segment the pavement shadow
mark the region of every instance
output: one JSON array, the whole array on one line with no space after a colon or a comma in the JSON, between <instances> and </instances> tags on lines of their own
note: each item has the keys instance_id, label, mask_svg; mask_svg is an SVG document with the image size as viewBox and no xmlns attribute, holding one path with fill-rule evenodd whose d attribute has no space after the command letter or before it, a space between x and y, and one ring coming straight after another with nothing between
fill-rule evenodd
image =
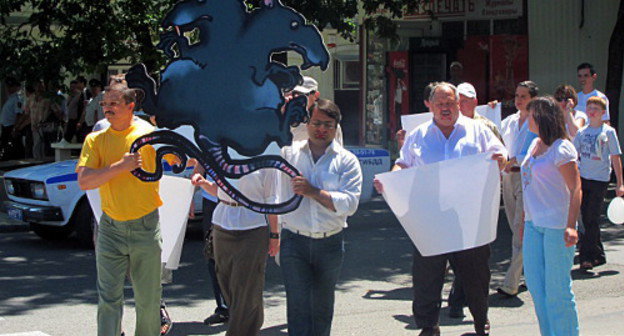
<instances>
[{"instance_id":1,"label":"pavement shadow","mask_svg":"<svg viewBox=\"0 0 624 336\"><path fill-rule=\"evenodd\" d=\"M223 332L228 329L226 324L215 326L208 326L200 322L174 322L173 326L171 330L167 335L170 336L209 335L215 335Z\"/></svg>"},{"instance_id":2,"label":"pavement shadow","mask_svg":"<svg viewBox=\"0 0 624 336\"><path fill-rule=\"evenodd\" d=\"M574 280L587 280L599 278L605 276L614 276L620 274L620 272L613 270L593 271L589 270L591 271L582 270L577 268L578 269L573 269L571 273L573 281Z\"/></svg>"},{"instance_id":3,"label":"pavement shadow","mask_svg":"<svg viewBox=\"0 0 624 336\"><path fill-rule=\"evenodd\" d=\"M260 335L267 336L281 336L288 335L287 326L287 324L280 324L282 325L278 325L262 329L260 332Z\"/></svg>"},{"instance_id":4,"label":"pavement shadow","mask_svg":"<svg viewBox=\"0 0 624 336\"><path fill-rule=\"evenodd\" d=\"M411 301L413 297L413 290L411 286L409 287L398 288L386 291L382 290L368 290L365 295L362 296L363 298L375 300L392 300Z\"/></svg>"},{"instance_id":5,"label":"pavement shadow","mask_svg":"<svg viewBox=\"0 0 624 336\"><path fill-rule=\"evenodd\" d=\"M441 308L440 314L439 325L442 326L472 325L473 321L469 317L461 318L452 318L448 317L448 308ZM393 315L393 318L398 321L405 324L405 329L410 330L415 330L419 329L416 324L413 315ZM469 313L466 309L465 311L469 316Z\"/></svg>"}]
</instances>

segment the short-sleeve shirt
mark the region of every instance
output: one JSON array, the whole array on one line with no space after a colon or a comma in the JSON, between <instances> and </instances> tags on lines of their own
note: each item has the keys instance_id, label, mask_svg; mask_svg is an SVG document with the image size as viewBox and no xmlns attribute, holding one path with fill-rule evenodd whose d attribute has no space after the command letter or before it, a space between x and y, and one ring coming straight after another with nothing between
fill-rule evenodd
<instances>
[{"instance_id":1,"label":"short-sleeve shirt","mask_svg":"<svg viewBox=\"0 0 624 336\"><path fill-rule=\"evenodd\" d=\"M15 125L17 119L17 115L23 113L23 103L21 97L16 93L12 93L8 98L4 105L2 107L0 118L0 124L5 127L7 127Z\"/></svg>"},{"instance_id":2,"label":"short-sleeve shirt","mask_svg":"<svg viewBox=\"0 0 624 336\"><path fill-rule=\"evenodd\" d=\"M578 103L575 108L580 111L586 113L586 105L587 101L590 97L597 96L605 100L606 104L606 111L602 119L603 121L610 120L609 105L609 100L605 94L595 89L589 93L586 94L582 92L582 90L578 92L577 97L578 95Z\"/></svg>"},{"instance_id":3,"label":"short-sleeve shirt","mask_svg":"<svg viewBox=\"0 0 624 336\"><path fill-rule=\"evenodd\" d=\"M493 132L482 123L460 115L457 120L454 129L447 139L442 132L432 120L425 123L419 126L408 135L400 152L400 156L395 163L408 167L414 167L465 156L488 152L494 152L507 155L507 151L499 139L495 136Z\"/></svg>"},{"instance_id":4,"label":"short-sleeve shirt","mask_svg":"<svg viewBox=\"0 0 624 336\"><path fill-rule=\"evenodd\" d=\"M553 229L564 229L567 224L570 194L564 179L559 170L560 166L570 162L576 162L578 154L573 144L569 140L558 139L542 154L536 157L531 154L539 139L535 139L531 144L527 155L521 166L521 173L525 216L525 220L532 221L535 226Z\"/></svg>"},{"instance_id":5,"label":"short-sleeve shirt","mask_svg":"<svg viewBox=\"0 0 624 336\"><path fill-rule=\"evenodd\" d=\"M152 212L162 205L162 201L159 195L159 182L143 182L127 171L116 176L99 187L102 206L102 210L114 220L123 221L133 220L144 216ZM132 143L138 138L153 131L153 126L141 123L133 122L131 126L125 130L117 131L110 127L104 130L90 133L85 139L80 157L76 168L83 167L95 169L100 169L110 165L122 159L123 155L128 152ZM156 164L156 153L154 148L150 146L144 146L139 151L142 161L142 169L154 172Z\"/></svg>"},{"instance_id":6,"label":"short-sleeve shirt","mask_svg":"<svg viewBox=\"0 0 624 336\"><path fill-rule=\"evenodd\" d=\"M580 174L582 178L591 180L607 182L610 180L611 168L611 155L621 155L621 150L615 129L605 124L596 128L588 125L580 129L574 139L574 144L579 154L580 161L579 164Z\"/></svg>"},{"instance_id":7,"label":"short-sleeve shirt","mask_svg":"<svg viewBox=\"0 0 624 336\"><path fill-rule=\"evenodd\" d=\"M225 201L218 204L213 213L212 222L217 225L227 230L248 230L268 225L265 215L251 210L243 206L231 206L226 203L236 203L233 199L228 196L220 187L217 191L218 198ZM269 204L275 204L277 200L277 196L275 192L275 175L272 174L274 169L261 169L243 176L238 181L238 189L248 198L254 201Z\"/></svg>"}]
</instances>

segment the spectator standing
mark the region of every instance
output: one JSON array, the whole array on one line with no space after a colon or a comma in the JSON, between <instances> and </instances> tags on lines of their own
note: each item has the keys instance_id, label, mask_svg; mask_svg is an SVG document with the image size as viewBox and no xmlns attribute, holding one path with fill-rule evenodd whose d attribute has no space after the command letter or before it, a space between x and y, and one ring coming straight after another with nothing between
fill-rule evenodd
<instances>
[{"instance_id":1,"label":"spectator standing","mask_svg":"<svg viewBox=\"0 0 624 336\"><path fill-rule=\"evenodd\" d=\"M595 81L597 80L598 76L593 65L589 63L582 63L577 68L577 76L581 89L578 93L578 102L576 108L578 110L586 113L586 103L589 98L594 96L598 96L606 101L606 111L603 117L603 121L608 123L610 122L609 101L605 94L595 88Z\"/></svg>"}]
</instances>

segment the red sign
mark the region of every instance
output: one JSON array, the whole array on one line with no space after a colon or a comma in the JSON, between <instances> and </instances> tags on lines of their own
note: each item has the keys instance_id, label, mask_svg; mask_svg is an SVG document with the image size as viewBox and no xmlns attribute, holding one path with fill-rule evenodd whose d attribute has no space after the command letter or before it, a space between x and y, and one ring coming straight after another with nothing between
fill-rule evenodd
<instances>
[{"instance_id":1,"label":"red sign","mask_svg":"<svg viewBox=\"0 0 624 336\"><path fill-rule=\"evenodd\" d=\"M409 114L409 84L410 80L409 65L409 55L407 51L399 51L395 52L388 52L387 59L388 64L386 70L387 71L388 87L389 126L393 133L400 129L400 116L404 114Z\"/></svg>"},{"instance_id":2,"label":"red sign","mask_svg":"<svg viewBox=\"0 0 624 336\"><path fill-rule=\"evenodd\" d=\"M521 35L495 35L490 37L490 96L500 100L509 100L514 98L516 85L520 82L528 79L528 40L527 36Z\"/></svg>"}]
</instances>

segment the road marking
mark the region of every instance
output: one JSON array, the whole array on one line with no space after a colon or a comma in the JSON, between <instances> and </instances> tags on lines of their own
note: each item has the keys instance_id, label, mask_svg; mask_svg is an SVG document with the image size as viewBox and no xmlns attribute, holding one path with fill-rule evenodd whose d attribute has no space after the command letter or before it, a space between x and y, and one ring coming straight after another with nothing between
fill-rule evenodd
<instances>
[{"instance_id":1,"label":"road marking","mask_svg":"<svg viewBox=\"0 0 624 336\"><path fill-rule=\"evenodd\" d=\"M0 336L51 336L40 331L35 331L33 332L24 332L18 333L4 334L0 334Z\"/></svg>"}]
</instances>

